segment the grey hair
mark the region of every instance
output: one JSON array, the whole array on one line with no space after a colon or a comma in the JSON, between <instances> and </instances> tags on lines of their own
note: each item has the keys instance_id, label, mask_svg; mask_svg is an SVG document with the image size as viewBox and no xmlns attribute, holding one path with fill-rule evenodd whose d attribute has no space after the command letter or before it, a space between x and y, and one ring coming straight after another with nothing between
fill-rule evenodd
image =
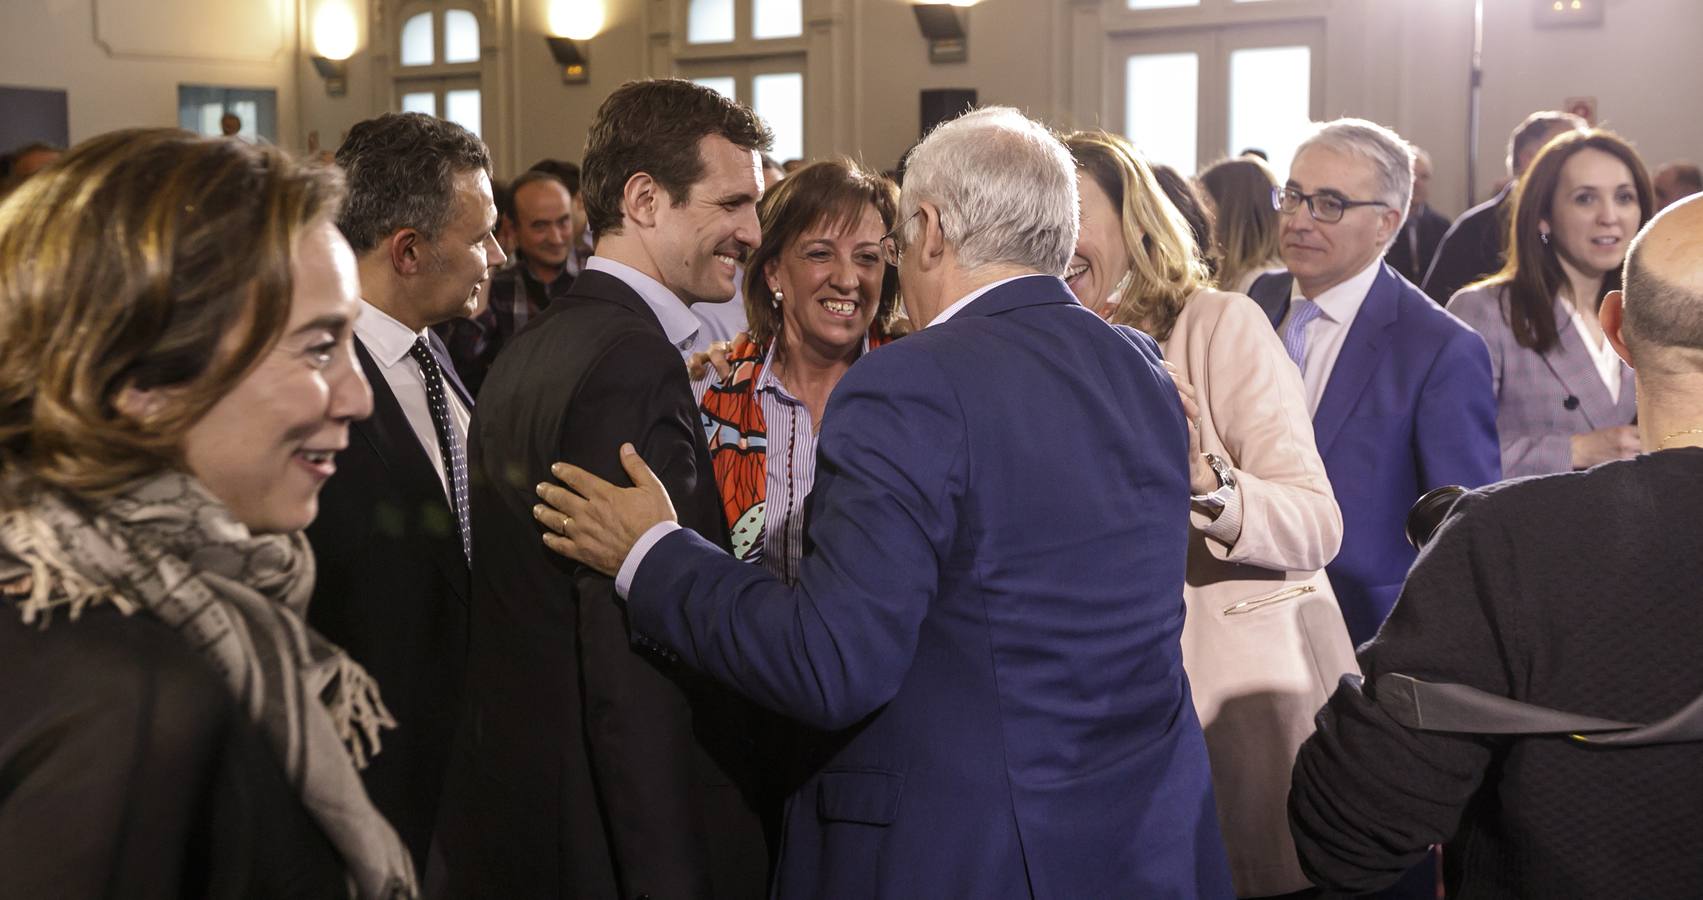
<instances>
[{"instance_id":1,"label":"grey hair","mask_svg":"<svg viewBox=\"0 0 1703 900\"><path fill-rule=\"evenodd\" d=\"M908 243L917 228L911 218L924 200L938 207L943 231L963 267L972 270L999 264L1016 265L1053 275L1065 272L1077 241L1079 212L1076 167L1068 150L1048 128L1007 107L986 107L936 127L908 156L899 213Z\"/></svg>"},{"instance_id":2,"label":"grey hair","mask_svg":"<svg viewBox=\"0 0 1703 900\"><path fill-rule=\"evenodd\" d=\"M419 113L389 113L357 123L335 155L336 162L346 173L349 196L337 218L338 227L357 254L369 252L400 228L417 229L428 241L437 239L452 213L455 176L472 170L492 171L488 150L480 139L462 126Z\"/></svg>"},{"instance_id":3,"label":"grey hair","mask_svg":"<svg viewBox=\"0 0 1703 900\"><path fill-rule=\"evenodd\" d=\"M1402 217L1395 231L1397 235L1405 221L1412 194L1414 152L1412 146L1393 130L1363 119L1343 118L1320 124L1297 148L1296 156L1315 146L1358 157L1372 164L1377 182L1377 199L1387 204Z\"/></svg>"}]
</instances>

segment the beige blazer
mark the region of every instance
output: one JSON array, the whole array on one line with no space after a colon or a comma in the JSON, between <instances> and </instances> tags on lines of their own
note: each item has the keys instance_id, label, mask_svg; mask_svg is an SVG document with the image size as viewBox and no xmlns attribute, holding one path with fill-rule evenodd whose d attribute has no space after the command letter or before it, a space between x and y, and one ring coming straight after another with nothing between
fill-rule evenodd
<instances>
[{"instance_id":1,"label":"beige blazer","mask_svg":"<svg viewBox=\"0 0 1703 900\"><path fill-rule=\"evenodd\" d=\"M1190 297L1163 347L1165 356L1195 388L1201 412L1201 449L1230 460L1238 479L1239 491L1215 521L1193 511L1185 590L1184 661L1211 758L1219 818L1239 896L1285 893L1309 887L1297 861L1287 823L1286 800L1296 751L1313 729L1313 718L1344 673L1359 673L1339 608L1322 568L1337 554L1343 531L1342 518L1316 447L1301 377L1260 307L1245 295L1207 290Z\"/></svg>"}]
</instances>

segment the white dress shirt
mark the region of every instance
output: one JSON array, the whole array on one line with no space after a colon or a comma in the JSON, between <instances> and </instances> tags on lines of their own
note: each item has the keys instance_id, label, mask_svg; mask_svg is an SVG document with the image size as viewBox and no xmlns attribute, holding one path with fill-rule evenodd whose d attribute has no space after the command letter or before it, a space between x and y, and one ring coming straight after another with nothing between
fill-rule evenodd
<instances>
[{"instance_id":1,"label":"white dress shirt","mask_svg":"<svg viewBox=\"0 0 1703 900\"><path fill-rule=\"evenodd\" d=\"M423 372L409 353L416 340L427 335L426 329L414 332L388 314L362 299L361 312L355 322L356 336L381 368L386 383L397 400L408 422L439 476L449 499L448 480L436 431L429 408ZM462 446L466 446L470 413L456 392L447 383L444 387L447 396L451 421Z\"/></svg>"},{"instance_id":2,"label":"white dress shirt","mask_svg":"<svg viewBox=\"0 0 1703 900\"><path fill-rule=\"evenodd\" d=\"M997 281L984 286L968 294L950 305L940 312L926 327L931 327L948 321L969 304L990 291L1020 278L1039 277L1052 277L1033 274L1015 276Z\"/></svg>"},{"instance_id":3,"label":"white dress shirt","mask_svg":"<svg viewBox=\"0 0 1703 900\"><path fill-rule=\"evenodd\" d=\"M1290 307L1278 329L1279 335L1285 335L1291 318L1295 313L1295 299L1309 299L1319 307L1321 314L1305 326L1305 350L1301 369L1310 415L1316 413L1345 340L1354 320L1381 268L1383 262L1381 254L1364 269L1348 279L1314 297L1306 298L1302 292L1298 280L1293 281Z\"/></svg>"},{"instance_id":4,"label":"white dress shirt","mask_svg":"<svg viewBox=\"0 0 1703 900\"><path fill-rule=\"evenodd\" d=\"M1599 336L1600 343L1593 343L1592 332L1587 329L1581 312L1574 307L1571 314L1572 324L1582 343L1588 351L1598 373L1607 390L1611 399L1619 397L1622 375L1622 361L1605 336Z\"/></svg>"},{"instance_id":5,"label":"white dress shirt","mask_svg":"<svg viewBox=\"0 0 1703 900\"><path fill-rule=\"evenodd\" d=\"M592 256L585 264L586 270L603 272L617 278L636 292L659 321L669 342L684 354L707 348L708 342L700 339L704 330L701 322L684 302L663 284L634 268L606 257Z\"/></svg>"},{"instance_id":6,"label":"white dress shirt","mask_svg":"<svg viewBox=\"0 0 1703 900\"><path fill-rule=\"evenodd\" d=\"M736 269L734 294L730 300L719 302L701 302L689 305L690 312L700 321L702 327L692 352L706 349L712 343L718 341L731 341L740 333L749 331L743 293L746 271L742 266Z\"/></svg>"}]
</instances>

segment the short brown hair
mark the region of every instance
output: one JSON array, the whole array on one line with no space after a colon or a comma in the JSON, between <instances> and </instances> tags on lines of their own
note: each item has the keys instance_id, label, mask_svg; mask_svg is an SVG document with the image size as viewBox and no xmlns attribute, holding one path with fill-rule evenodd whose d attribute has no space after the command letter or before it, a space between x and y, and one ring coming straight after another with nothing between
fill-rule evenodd
<instances>
[{"instance_id":1,"label":"short brown hair","mask_svg":"<svg viewBox=\"0 0 1703 900\"><path fill-rule=\"evenodd\" d=\"M1279 180L1264 161L1256 157L1244 156L1215 163L1202 173L1199 180L1216 208L1211 252L1216 261L1216 279L1224 289L1231 290L1248 272L1277 266L1280 247L1280 219L1272 198Z\"/></svg>"},{"instance_id":2,"label":"short brown hair","mask_svg":"<svg viewBox=\"0 0 1703 900\"><path fill-rule=\"evenodd\" d=\"M622 198L627 183L636 173L646 173L665 189L674 205L686 203L691 187L703 177L705 168L698 146L704 136L720 136L744 150L767 151L772 145L772 133L750 109L710 89L682 79L659 79L627 82L610 94L598 109L588 134L581 175L582 198L593 237L619 232L623 221Z\"/></svg>"},{"instance_id":3,"label":"short brown hair","mask_svg":"<svg viewBox=\"0 0 1703 900\"><path fill-rule=\"evenodd\" d=\"M1545 110L1532 113L1519 124L1510 135L1505 162L1509 174L1516 174L1516 162L1529 152L1536 152L1546 143L1552 131L1584 131L1590 127L1584 119L1572 113L1553 110Z\"/></svg>"},{"instance_id":4,"label":"short brown hair","mask_svg":"<svg viewBox=\"0 0 1703 900\"><path fill-rule=\"evenodd\" d=\"M299 235L315 221L330 221L343 197L336 170L299 165L274 148L230 140L201 138L169 128L111 132L74 148L55 168L29 180L0 206L0 340L7 349L0 359L0 465L70 491L99 495L181 463L182 435L261 360L287 324L292 302L291 262ZM117 410L117 395L126 388L175 388L171 402L139 418Z\"/></svg>"},{"instance_id":5,"label":"short brown hair","mask_svg":"<svg viewBox=\"0 0 1703 900\"><path fill-rule=\"evenodd\" d=\"M477 170L491 174L491 161L485 143L462 126L423 113L387 113L355 124L334 157L347 176L349 197L336 223L357 254L369 252L401 228L414 228L428 240L437 240L455 208L455 176Z\"/></svg>"},{"instance_id":6,"label":"short brown hair","mask_svg":"<svg viewBox=\"0 0 1703 900\"><path fill-rule=\"evenodd\" d=\"M848 160L830 160L808 164L785 178L759 202L758 211L763 240L747 262L744 302L750 338L758 345L765 345L779 334L781 317L763 270L805 232L821 226L854 226L867 207L873 206L881 218L884 233L894 228L898 203L898 188L885 177L865 170ZM874 325L877 333L886 336L895 316L898 281L897 270L886 265Z\"/></svg>"}]
</instances>

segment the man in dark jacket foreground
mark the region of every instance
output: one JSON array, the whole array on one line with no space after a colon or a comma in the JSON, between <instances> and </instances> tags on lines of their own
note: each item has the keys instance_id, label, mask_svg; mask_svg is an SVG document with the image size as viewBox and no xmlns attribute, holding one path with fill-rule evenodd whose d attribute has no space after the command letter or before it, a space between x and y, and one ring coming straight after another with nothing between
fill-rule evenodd
<instances>
[{"instance_id":1,"label":"man in dark jacket foreground","mask_svg":"<svg viewBox=\"0 0 1703 900\"><path fill-rule=\"evenodd\" d=\"M1304 868L1317 884L1333 890L1366 891L1386 885L1441 842L1450 897L1668 897L1694 894L1703 874L1703 743L1646 743L1619 747L1565 733L1493 735L1484 728L1420 729L1398 706L1392 673L1467 687L1539 707L1625 723L1650 723L1670 717L1703 694L1703 595L1703 534L1692 524L1703 505L1703 198L1692 198L1650 222L1629 251L1624 293L1610 293L1600 315L1614 348L1637 370L1638 425L1645 455L1580 472L1506 482L1466 496L1415 564L1393 613L1359 656L1365 679L1346 678L1318 718L1318 731L1299 751L1290 798L1291 827Z\"/></svg>"}]
</instances>

